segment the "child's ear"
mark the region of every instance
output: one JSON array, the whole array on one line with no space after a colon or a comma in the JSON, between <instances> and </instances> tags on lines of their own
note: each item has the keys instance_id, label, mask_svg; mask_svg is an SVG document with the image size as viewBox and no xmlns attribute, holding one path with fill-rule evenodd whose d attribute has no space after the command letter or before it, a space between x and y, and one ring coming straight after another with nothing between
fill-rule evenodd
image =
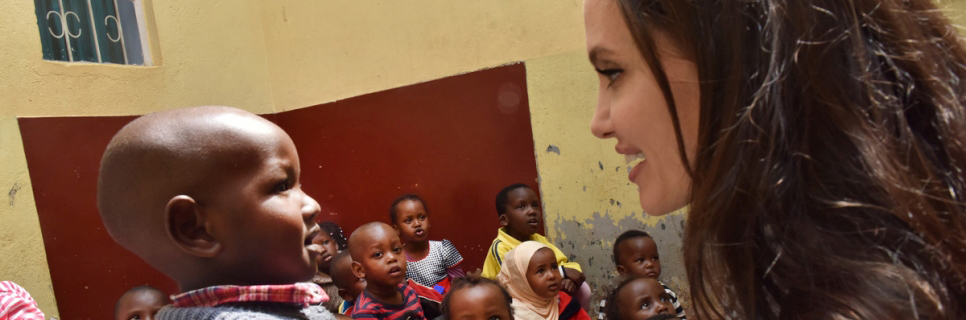
<instances>
[{"instance_id":1,"label":"child's ear","mask_svg":"<svg viewBox=\"0 0 966 320\"><path fill-rule=\"evenodd\" d=\"M191 255L206 258L216 257L222 250L222 244L208 231L207 226L206 216L194 199L185 195L180 195L171 199L165 207L164 216L165 229L169 238L183 251Z\"/></svg>"},{"instance_id":2,"label":"child's ear","mask_svg":"<svg viewBox=\"0 0 966 320\"><path fill-rule=\"evenodd\" d=\"M356 261L353 261L351 267L352 273L358 278L365 278L366 276L365 271L362 266L360 262Z\"/></svg>"},{"instance_id":3,"label":"child's ear","mask_svg":"<svg viewBox=\"0 0 966 320\"><path fill-rule=\"evenodd\" d=\"M626 269L621 265L617 265L616 268L619 274L622 276L626 275Z\"/></svg>"},{"instance_id":4,"label":"child's ear","mask_svg":"<svg viewBox=\"0 0 966 320\"><path fill-rule=\"evenodd\" d=\"M506 215L507 214L504 214L499 216L500 225L503 227L509 226L508 225L508 219Z\"/></svg>"}]
</instances>

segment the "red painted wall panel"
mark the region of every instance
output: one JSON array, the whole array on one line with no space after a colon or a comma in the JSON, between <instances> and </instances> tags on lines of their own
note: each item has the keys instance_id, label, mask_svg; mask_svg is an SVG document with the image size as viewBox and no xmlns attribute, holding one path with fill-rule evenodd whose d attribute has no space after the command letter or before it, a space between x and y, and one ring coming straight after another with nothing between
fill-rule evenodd
<instances>
[{"instance_id":1,"label":"red painted wall panel","mask_svg":"<svg viewBox=\"0 0 966 320\"><path fill-rule=\"evenodd\" d=\"M43 237L55 295L62 319L113 319L114 304L119 296L134 286L149 284L171 294L177 290L176 284L161 273L115 243L104 230L96 205L96 185L100 158L112 136L134 117L58 117L54 118L20 118L19 122Z\"/></svg>"},{"instance_id":2,"label":"red painted wall panel","mask_svg":"<svg viewBox=\"0 0 966 320\"><path fill-rule=\"evenodd\" d=\"M368 221L388 221L388 205L402 193L417 193L425 198L431 214L431 239L451 239L464 256L464 264L470 272L481 266L488 246L495 235L498 224L493 203L496 192L505 185L520 181L536 186L536 171L523 64L517 64L457 76L268 116L291 135L299 151L305 191L320 201L323 210L320 220L335 220L348 232ZM19 122L56 297L62 319L107 319L112 317L114 303L121 293L134 286L148 284L173 293L177 288L173 282L113 242L104 230L96 209L96 177L101 155L113 134L134 117L56 117L52 118L20 118Z\"/></svg>"},{"instance_id":3,"label":"red painted wall panel","mask_svg":"<svg viewBox=\"0 0 966 320\"><path fill-rule=\"evenodd\" d=\"M502 187L521 181L536 187L536 166L526 87L525 66L516 64L385 91L303 109L279 113L276 120L294 139L302 164L303 188L323 206L323 219L335 220L347 233L368 221L389 222L388 209L394 198L406 193L415 193L423 197L429 207L431 226L430 239L450 239L464 256L464 266L470 271L481 267L488 247L499 226L494 204L496 194Z\"/></svg>"}]
</instances>

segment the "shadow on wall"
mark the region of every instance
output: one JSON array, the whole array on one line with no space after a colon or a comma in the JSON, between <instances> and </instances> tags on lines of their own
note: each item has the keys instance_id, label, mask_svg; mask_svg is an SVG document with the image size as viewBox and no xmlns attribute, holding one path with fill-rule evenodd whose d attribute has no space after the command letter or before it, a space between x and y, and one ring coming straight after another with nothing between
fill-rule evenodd
<instances>
[{"instance_id":1,"label":"shadow on wall","mask_svg":"<svg viewBox=\"0 0 966 320\"><path fill-rule=\"evenodd\" d=\"M464 266L469 272L480 267L498 226L493 200L500 188L519 181L538 188L524 65L514 64L361 96L336 102L266 116L288 132L298 148L302 169L303 188L324 207L319 219L337 222L348 234L359 225L371 221L388 221L388 205L399 195L416 192L426 200L432 220L431 239L450 239L464 255ZM58 308L64 319L111 319L116 298L133 286L149 284L171 294L177 291L175 283L114 243L103 229L96 207L96 180L100 158L112 135L135 117L56 117L19 119L21 131Z\"/></svg>"}]
</instances>

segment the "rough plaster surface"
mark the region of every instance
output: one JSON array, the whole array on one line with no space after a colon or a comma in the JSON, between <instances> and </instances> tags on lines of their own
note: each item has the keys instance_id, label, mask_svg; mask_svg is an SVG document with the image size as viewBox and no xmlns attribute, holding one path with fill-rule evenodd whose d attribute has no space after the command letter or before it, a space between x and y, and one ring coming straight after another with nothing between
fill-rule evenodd
<instances>
[{"instance_id":1,"label":"rough plaster surface","mask_svg":"<svg viewBox=\"0 0 966 320\"><path fill-rule=\"evenodd\" d=\"M615 268L612 251L614 241L619 234L625 231L635 229L646 231L655 239L660 255L662 273L659 279L671 288L678 296L679 300L687 310L689 306L690 297L687 290L687 281L682 258L681 238L683 234L685 219L682 214L671 214L663 217L656 225L652 226L644 223L644 217L639 213L633 213L618 220L608 213L594 212L592 217L583 221L563 219L558 216L556 220L548 220L548 227L553 229L559 234L567 236L559 236L551 241L569 255L571 259L580 263L593 291L594 303L606 297L621 280Z\"/></svg>"}]
</instances>

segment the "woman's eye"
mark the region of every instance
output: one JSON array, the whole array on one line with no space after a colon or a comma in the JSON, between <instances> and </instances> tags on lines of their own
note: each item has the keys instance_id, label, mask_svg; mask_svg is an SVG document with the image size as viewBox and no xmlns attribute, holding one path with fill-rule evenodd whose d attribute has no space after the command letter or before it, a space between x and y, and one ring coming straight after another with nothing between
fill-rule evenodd
<instances>
[{"instance_id":1,"label":"woman's eye","mask_svg":"<svg viewBox=\"0 0 966 320\"><path fill-rule=\"evenodd\" d=\"M602 70L600 69L596 69L598 73L608 78L608 81L612 83L613 82L623 73L623 69L618 69L614 68L616 69L606 69Z\"/></svg>"}]
</instances>

